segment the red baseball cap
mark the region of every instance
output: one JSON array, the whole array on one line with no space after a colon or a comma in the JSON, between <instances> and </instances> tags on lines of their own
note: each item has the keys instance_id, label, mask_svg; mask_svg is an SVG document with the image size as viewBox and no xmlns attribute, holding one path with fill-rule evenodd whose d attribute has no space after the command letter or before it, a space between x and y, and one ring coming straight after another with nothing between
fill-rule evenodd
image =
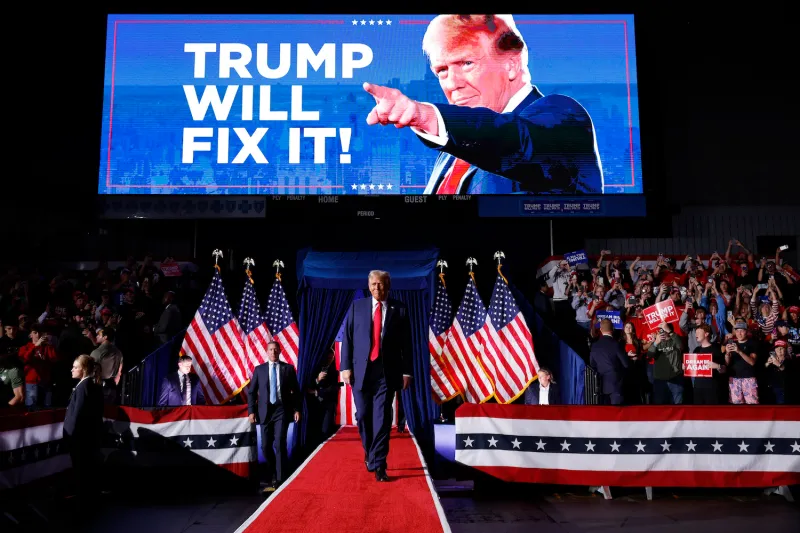
<instances>
[{"instance_id":1,"label":"red baseball cap","mask_svg":"<svg viewBox=\"0 0 800 533\"><path fill-rule=\"evenodd\" d=\"M791 313L800 313L800 307L796 306L792 306L788 308L788 311Z\"/></svg>"},{"instance_id":2,"label":"red baseball cap","mask_svg":"<svg viewBox=\"0 0 800 533\"><path fill-rule=\"evenodd\" d=\"M776 340L774 343L774 347L785 347L787 346L787 342L784 340Z\"/></svg>"}]
</instances>

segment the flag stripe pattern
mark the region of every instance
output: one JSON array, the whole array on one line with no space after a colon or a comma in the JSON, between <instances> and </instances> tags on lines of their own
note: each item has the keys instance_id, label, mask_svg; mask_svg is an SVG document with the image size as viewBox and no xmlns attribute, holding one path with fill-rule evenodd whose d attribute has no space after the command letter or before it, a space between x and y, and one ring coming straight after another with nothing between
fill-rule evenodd
<instances>
[{"instance_id":1,"label":"flag stripe pattern","mask_svg":"<svg viewBox=\"0 0 800 533\"><path fill-rule=\"evenodd\" d=\"M242 331L238 321L232 312L222 283L220 273L216 269L211 283L186 333L180 353L191 356L194 361L194 366L204 390L206 398L215 404L222 403L244 384L249 376L246 363L246 352L242 337Z\"/></svg>"},{"instance_id":2,"label":"flag stripe pattern","mask_svg":"<svg viewBox=\"0 0 800 533\"><path fill-rule=\"evenodd\" d=\"M269 331L273 333L273 339L281 345L281 360L292 365L297 369L297 361L299 350L299 329L292 315L290 307L280 280L277 276L270 292L267 304L265 320Z\"/></svg>"},{"instance_id":3,"label":"flag stripe pattern","mask_svg":"<svg viewBox=\"0 0 800 533\"><path fill-rule=\"evenodd\" d=\"M800 408L762 406L758 409L708 409L704 407L678 406L603 408L584 406L532 406L486 404L462 406L456 414L456 460L507 481L618 486L723 486L732 487L790 485L800 482Z\"/></svg>"},{"instance_id":4,"label":"flag stripe pattern","mask_svg":"<svg viewBox=\"0 0 800 533\"><path fill-rule=\"evenodd\" d=\"M474 280L470 278L452 326L449 331L443 350L443 360L448 374L456 381L465 401L469 403L482 403L493 397L493 389L492 384L480 362L480 355L483 349L483 334L482 329L486 321L486 309L477 291Z\"/></svg>"},{"instance_id":5,"label":"flag stripe pattern","mask_svg":"<svg viewBox=\"0 0 800 533\"><path fill-rule=\"evenodd\" d=\"M248 377L252 375L254 367L267 362L267 345L272 339L269 329L263 316L256 295L255 289L252 282L248 278L244 286L239 315L239 322L243 332L243 340L246 351L246 365Z\"/></svg>"},{"instance_id":6,"label":"flag stripe pattern","mask_svg":"<svg viewBox=\"0 0 800 533\"><path fill-rule=\"evenodd\" d=\"M429 341L431 386L434 399L441 403L449 400L457 396L461 393L457 383L446 370L446 363L443 359L443 353L444 345L453 323L453 308L445 287L441 274L437 282L434 302L429 323Z\"/></svg>"},{"instance_id":7,"label":"flag stripe pattern","mask_svg":"<svg viewBox=\"0 0 800 533\"><path fill-rule=\"evenodd\" d=\"M481 335L484 345L481 360L492 381L495 398L500 403L510 403L520 396L531 382L536 378L538 371L538 364L534 353L532 335L505 279L498 274L489 306L486 321Z\"/></svg>"}]
</instances>

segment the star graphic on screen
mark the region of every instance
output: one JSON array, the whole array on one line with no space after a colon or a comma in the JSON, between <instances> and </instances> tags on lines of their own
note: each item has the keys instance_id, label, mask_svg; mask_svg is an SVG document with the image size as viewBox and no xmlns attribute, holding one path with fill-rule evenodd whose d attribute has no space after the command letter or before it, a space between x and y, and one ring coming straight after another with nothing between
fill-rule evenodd
<instances>
[{"instance_id":1,"label":"star graphic on screen","mask_svg":"<svg viewBox=\"0 0 800 533\"><path fill-rule=\"evenodd\" d=\"M617 444L615 440L610 446L611 446L612 450L612 452L619 452L620 444Z\"/></svg>"},{"instance_id":2,"label":"star graphic on screen","mask_svg":"<svg viewBox=\"0 0 800 533\"><path fill-rule=\"evenodd\" d=\"M383 25L383 20L379 20L377 21L378 25Z\"/></svg>"},{"instance_id":3,"label":"star graphic on screen","mask_svg":"<svg viewBox=\"0 0 800 533\"><path fill-rule=\"evenodd\" d=\"M520 449L521 441L519 441L516 437L512 442L512 444L513 448Z\"/></svg>"},{"instance_id":4,"label":"star graphic on screen","mask_svg":"<svg viewBox=\"0 0 800 533\"><path fill-rule=\"evenodd\" d=\"M775 445L768 441L765 445L765 451L772 452Z\"/></svg>"},{"instance_id":5,"label":"star graphic on screen","mask_svg":"<svg viewBox=\"0 0 800 533\"><path fill-rule=\"evenodd\" d=\"M363 18L360 22L362 26L365 25L366 25L366 20L363 20Z\"/></svg>"},{"instance_id":6,"label":"star graphic on screen","mask_svg":"<svg viewBox=\"0 0 800 533\"><path fill-rule=\"evenodd\" d=\"M465 446L466 447L472 447L474 440L472 439L468 436L466 440L464 440Z\"/></svg>"},{"instance_id":7,"label":"star graphic on screen","mask_svg":"<svg viewBox=\"0 0 800 533\"><path fill-rule=\"evenodd\" d=\"M491 447L496 447L498 440L493 437L488 440L490 448Z\"/></svg>"},{"instance_id":8,"label":"star graphic on screen","mask_svg":"<svg viewBox=\"0 0 800 533\"><path fill-rule=\"evenodd\" d=\"M210 437L207 442L208 447L215 447L216 441L213 437Z\"/></svg>"},{"instance_id":9,"label":"star graphic on screen","mask_svg":"<svg viewBox=\"0 0 800 533\"><path fill-rule=\"evenodd\" d=\"M590 441L584 446L586 446L586 450L587 452L590 451L594 452L595 450L595 444Z\"/></svg>"},{"instance_id":10,"label":"star graphic on screen","mask_svg":"<svg viewBox=\"0 0 800 533\"><path fill-rule=\"evenodd\" d=\"M717 441L714 441L716 442L712 445L714 449L713 451L716 452L721 452L722 446L722 444Z\"/></svg>"},{"instance_id":11,"label":"star graphic on screen","mask_svg":"<svg viewBox=\"0 0 800 533\"><path fill-rule=\"evenodd\" d=\"M565 440L565 441L561 443L561 447L562 451L569 451L569 447L572 445L569 443Z\"/></svg>"},{"instance_id":12,"label":"star graphic on screen","mask_svg":"<svg viewBox=\"0 0 800 533\"><path fill-rule=\"evenodd\" d=\"M662 449L662 451L667 452L671 451L670 450L671 444L669 444L665 439L665 441L662 445L661 443Z\"/></svg>"},{"instance_id":13,"label":"star graphic on screen","mask_svg":"<svg viewBox=\"0 0 800 533\"><path fill-rule=\"evenodd\" d=\"M357 190L358 189L358 185L354 183L354 184L351 185L351 189L353 190Z\"/></svg>"},{"instance_id":14,"label":"star graphic on screen","mask_svg":"<svg viewBox=\"0 0 800 533\"><path fill-rule=\"evenodd\" d=\"M541 437L540 439L536 444L537 446L537 450L544 450L546 445L546 443L541 440Z\"/></svg>"},{"instance_id":15,"label":"star graphic on screen","mask_svg":"<svg viewBox=\"0 0 800 533\"><path fill-rule=\"evenodd\" d=\"M690 441L687 445L687 451L696 451L695 447L696 449L697 444L693 443L690 439Z\"/></svg>"},{"instance_id":16,"label":"star graphic on screen","mask_svg":"<svg viewBox=\"0 0 800 533\"><path fill-rule=\"evenodd\" d=\"M374 20L370 20L369 23L370 25L374 25L375 23L375 21Z\"/></svg>"},{"instance_id":17,"label":"star graphic on screen","mask_svg":"<svg viewBox=\"0 0 800 533\"><path fill-rule=\"evenodd\" d=\"M357 20L353 20L352 23L352 25L356 26L357 24L358 26L358 22Z\"/></svg>"},{"instance_id":18,"label":"star graphic on screen","mask_svg":"<svg viewBox=\"0 0 800 533\"><path fill-rule=\"evenodd\" d=\"M390 20L386 20L385 23L387 25L391 25L392 21Z\"/></svg>"},{"instance_id":19,"label":"star graphic on screen","mask_svg":"<svg viewBox=\"0 0 800 533\"><path fill-rule=\"evenodd\" d=\"M186 437L188 438L184 441L183 442L184 446L188 448L191 448L193 442L190 438Z\"/></svg>"},{"instance_id":20,"label":"star graphic on screen","mask_svg":"<svg viewBox=\"0 0 800 533\"><path fill-rule=\"evenodd\" d=\"M367 186L366 184L361 184L360 186L361 190L365 190Z\"/></svg>"},{"instance_id":21,"label":"star graphic on screen","mask_svg":"<svg viewBox=\"0 0 800 533\"><path fill-rule=\"evenodd\" d=\"M375 189L375 185L373 184L369 184L369 186L370 190L374 190Z\"/></svg>"},{"instance_id":22,"label":"star graphic on screen","mask_svg":"<svg viewBox=\"0 0 800 533\"><path fill-rule=\"evenodd\" d=\"M230 445L233 446L237 446L239 438L235 436L233 436L230 440Z\"/></svg>"},{"instance_id":23,"label":"star graphic on screen","mask_svg":"<svg viewBox=\"0 0 800 533\"><path fill-rule=\"evenodd\" d=\"M387 190L392 190L393 186L392 184L387 184L386 187Z\"/></svg>"},{"instance_id":24,"label":"star graphic on screen","mask_svg":"<svg viewBox=\"0 0 800 533\"><path fill-rule=\"evenodd\" d=\"M379 190L383 190L384 189L384 185L383 184L379 184L378 187Z\"/></svg>"},{"instance_id":25,"label":"star graphic on screen","mask_svg":"<svg viewBox=\"0 0 800 533\"><path fill-rule=\"evenodd\" d=\"M749 445L743 441L737 446L739 446L740 452L748 452Z\"/></svg>"},{"instance_id":26,"label":"star graphic on screen","mask_svg":"<svg viewBox=\"0 0 800 533\"><path fill-rule=\"evenodd\" d=\"M644 452L645 450L645 444L643 444L640 440L638 444L636 444L637 452Z\"/></svg>"}]
</instances>

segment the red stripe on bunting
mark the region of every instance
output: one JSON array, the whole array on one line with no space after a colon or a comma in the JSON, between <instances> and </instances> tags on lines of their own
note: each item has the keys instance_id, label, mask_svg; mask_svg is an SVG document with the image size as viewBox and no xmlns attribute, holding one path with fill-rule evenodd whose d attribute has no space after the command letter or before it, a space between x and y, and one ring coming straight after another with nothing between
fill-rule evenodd
<instances>
[{"instance_id":1,"label":"red stripe on bunting","mask_svg":"<svg viewBox=\"0 0 800 533\"><path fill-rule=\"evenodd\" d=\"M638 472L568 470L510 467L472 467L499 479L514 482L574 485L607 486L662 487L712 487L737 488L791 485L800 483L800 473L792 472L728 472L706 471L664 471Z\"/></svg>"},{"instance_id":2,"label":"red stripe on bunting","mask_svg":"<svg viewBox=\"0 0 800 533\"><path fill-rule=\"evenodd\" d=\"M456 417L481 417L511 419L558 420L579 421L673 421L696 420L743 421L800 421L800 407L794 406L733 405L727 406L626 406L622 407L602 406L537 406L486 404L473 404L465 403L456 410Z\"/></svg>"},{"instance_id":3,"label":"red stripe on bunting","mask_svg":"<svg viewBox=\"0 0 800 533\"><path fill-rule=\"evenodd\" d=\"M243 405L225 405L221 406L184 406L146 411L137 408L110 406L105 407L105 417L119 421L127 421L140 424L154 424L174 422L186 420L210 420L244 418L248 417L247 406Z\"/></svg>"},{"instance_id":4,"label":"red stripe on bunting","mask_svg":"<svg viewBox=\"0 0 800 533\"><path fill-rule=\"evenodd\" d=\"M27 412L23 409L18 410L8 409L0 418L0 432L16 430L37 426L60 423L64 421L66 410L62 409L32 412Z\"/></svg>"}]
</instances>

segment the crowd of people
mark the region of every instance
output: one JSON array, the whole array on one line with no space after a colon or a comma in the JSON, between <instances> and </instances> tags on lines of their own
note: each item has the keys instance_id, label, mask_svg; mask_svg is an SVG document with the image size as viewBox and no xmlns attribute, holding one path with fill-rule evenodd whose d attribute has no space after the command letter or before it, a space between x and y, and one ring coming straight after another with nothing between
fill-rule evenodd
<instances>
[{"instance_id":1,"label":"crowd of people","mask_svg":"<svg viewBox=\"0 0 800 533\"><path fill-rule=\"evenodd\" d=\"M39 268L25 269L12 266L0 280L0 406L25 407L32 409L66 406L75 384L69 373L74 361L79 355L88 355L98 364L104 399L111 404L119 402L121 376L155 349L181 331L201 295L190 272L184 272L179 276L166 276L148 253L140 263L131 256L124 265L112 270L106 262L100 262L94 270L63 270L48 276ZM174 264L169 258L164 263Z\"/></svg>"},{"instance_id":2,"label":"crowd of people","mask_svg":"<svg viewBox=\"0 0 800 533\"><path fill-rule=\"evenodd\" d=\"M595 266L573 269L565 259L553 266L534 301L535 306L564 338L579 350L590 344L589 363L598 374L603 402L613 404L723 404L800 403L800 274L781 257L783 246L771 257L758 257L737 240L731 240L724 255L715 252L704 261L699 257L686 256L681 262L660 254L652 270L637 257L629 265L608 250L602 251ZM688 377L684 375L684 354L711 354L712 377ZM645 317L647 308L668 299L672 300L676 316L662 318L652 329ZM611 319L619 315L616 325ZM611 318L604 311L613 311Z\"/></svg>"}]
</instances>

